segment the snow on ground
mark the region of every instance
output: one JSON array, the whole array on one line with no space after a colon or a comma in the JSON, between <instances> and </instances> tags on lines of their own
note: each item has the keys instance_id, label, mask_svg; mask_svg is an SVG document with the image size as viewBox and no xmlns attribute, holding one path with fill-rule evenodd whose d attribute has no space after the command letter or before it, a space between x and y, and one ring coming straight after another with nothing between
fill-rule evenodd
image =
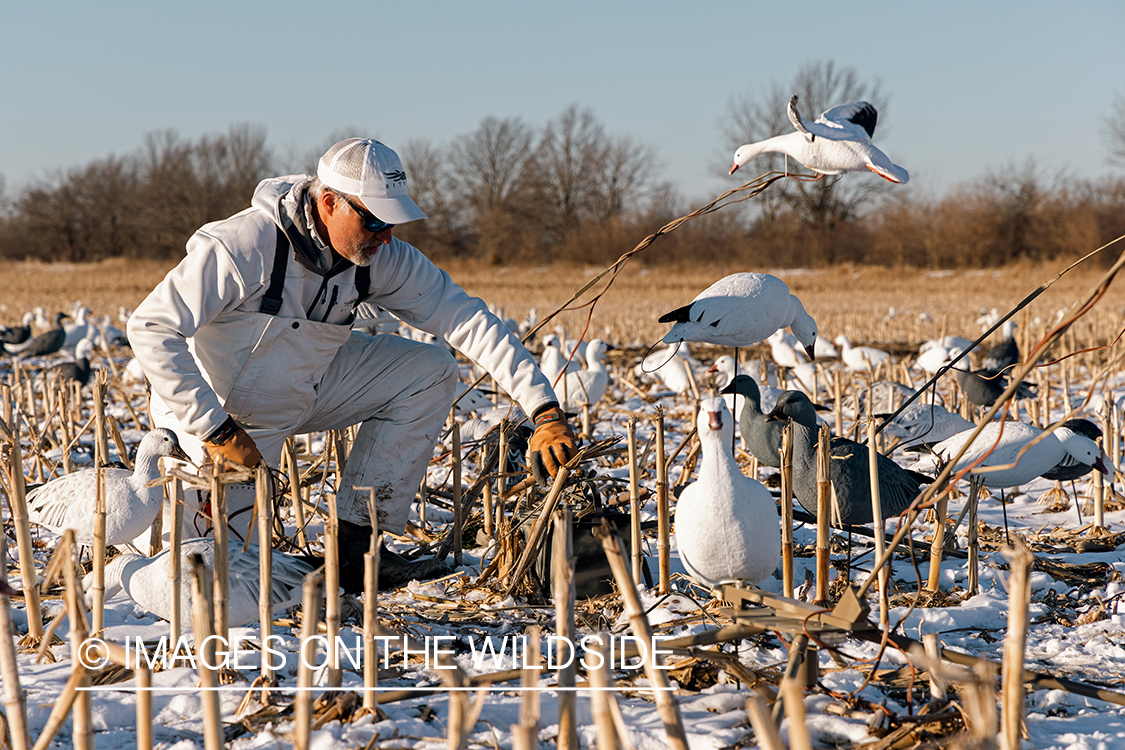
<instances>
[{"instance_id":1,"label":"snow on ground","mask_svg":"<svg viewBox=\"0 0 1125 750\"><path fill-rule=\"evenodd\" d=\"M1028 536L1038 557L1069 566L1103 564L1086 582L1034 572L1027 668L1115 689L1125 688L1124 547L1075 552L1075 530L1091 522L1087 514L1080 521L1072 503L1057 513L1036 502L1053 484L1037 479L1006 506L1010 531ZM470 675L520 666L511 651L496 660L474 660L469 638L517 639L533 624L553 633L553 609L518 598L502 598L493 587L469 587L491 550L466 550L461 577L409 586L379 596L385 626L418 637L450 635L458 664ZM940 606L907 607L899 596L888 615L909 638L937 632L945 648L1000 660L1007 623L1006 560L994 549L982 552L979 593L966 598L967 561L947 558L942 565L941 588L952 596ZM838 664L824 648L819 651L820 686L806 697L807 720L816 747L854 747L876 740L867 727L871 705L883 705L892 715L905 716L927 700L922 679L909 701L905 690L865 678L879 649L869 643L847 639ZM450 696L419 691L415 696L383 705L385 720L369 715L352 722L331 721L312 733L311 748L445 748ZM1125 747L1125 707L1056 690L1035 690L1025 699L1030 747L1064 750ZM701 684L680 685L676 693L692 750L757 747L744 705L754 691L721 669ZM158 748L203 748L202 700L195 671L180 665L154 674L153 714ZM666 635L697 633L719 624L712 607L701 611L708 593L686 582L673 545L671 559L677 595L662 599L652 591L641 591L650 622ZM64 618L57 631L64 644L52 647L55 663L36 663L31 653L18 656L33 736L40 732L71 671L68 624ZM132 679L97 688L92 697L97 747L112 749L136 746L136 694ZM619 669L617 698L632 747L643 750L668 747L665 732L642 673ZM468 738L469 747L510 748L524 694L511 682L483 693L484 707ZM122 593L106 603L106 639L153 641L168 634L167 624L144 612ZM768 634L724 646L747 667L769 677L784 669L788 653L783 642ZM595 438L623 435L628 414L653 414L656 406L618 384L601 410ZM236 735L228 745L234 750L291 746L294 725L291 713L253 720L254 730ZM393 652L379 682L386 691L440 686L438 673L416 656L410 662ZM261 653L252 649L238 654L242 682L224 686L219 695L228 731L262 706L253 700L246 714L234 715L255 676ZM289 705L296 683L298 629L275 625L285 659L277 703ZM618 635L628 633L627 621L614 599L579 616L579 636L609 627ZM539 745L552 747L558 734L558 694L549 675L537 695L540 702ZM660 401L668 411L666 450L679 445L691 423L691 405L667 395ZM928 575L928 562L914 567L904 557L893 564L897 592L915 592ZM588 691L576 692L580 746L593 747L596 741ZM979 516L989 529L1003 529L1003 513L997 498L983 502ZM866 540L856 536L851 551L861 580L872 562ZM812 557L797 557L794 580L807 583L816 565ZM341 629L345 643L354 643L362 625L354 610ZM879 663L881 671L909 665L900 653L888 649ZM1125 510L1111 510L1105 516L1110 532L1125 530ZM362 670L348 668L342 678L346 691L362 688ZM429 525L447 523L451 514L433 504L426 510ZM796 529L796 543L810 550L816 536L810 527ZM258 626L231 629L246 644L258 643ZM602 464L598 474L627 480L627 470ZM24 632L28 621L19 600L12 609L16 626ZM51 747L71 746L69 720ZM48 618L62 610L61 600L47 598L43 605ZM448 469L435 463L429 482L444 483ZM648 538L647 560L655 574L657 567L655 540ZM40 566L58 537L40 530L45 546ZM120 403L109 409L124 425L131 418ZM640 445L653 433L650 421L639 422ZM655 501L650 499L643 508L644 520L656 519ZM965 499L950 500L949 515L955 518ZM762 585L768 591L781 591L777 577ZM134 408L143 407L143 395L133 386ZM919 523L912 536L922 540L929 526ZM687 450L670 467L675 480ZM140 430L125 431L127 443L140 439ZM878 622L878 603L872 595L872 620ZM316 436L312 450L323 450L323 436ZM325 670L317 671L317 685L325 684ZM964 523L956 536L964 548ZM654 488L650 471L643 485ZM18 589L18 575L8 579Z\"/></svg>"}]
</instances>

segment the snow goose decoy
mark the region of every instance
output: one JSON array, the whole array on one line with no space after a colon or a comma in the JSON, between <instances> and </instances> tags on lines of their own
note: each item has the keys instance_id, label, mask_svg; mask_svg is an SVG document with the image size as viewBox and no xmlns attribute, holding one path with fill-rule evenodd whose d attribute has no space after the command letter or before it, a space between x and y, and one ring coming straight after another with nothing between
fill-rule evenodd
<instances>
[{"instance_id":1,"label":"snow goose decoy","mask_svg":"<svg viewBox=\"0 0 1125 750\"><path fill-rule=\"evenodd\" d=\"M609 381L609 376L603 360L606 352L610 347L602 339L593 339L586 347L587 368L579 371L565 374L566 384L564 410L586 405L593 407L605 394Z\"/></svg>"},{"instance_id":2,"label":"snow goose decoy","mask_svg":"<svg viewBox=\"0 0 1125 750\"><path fill-rule=\"evenodd\" d=\"M919 353L913 366L924 371L928 374L933 375L964 351L971 348L974 342L957 336L948 335L938 339L933 339L923 343L919 349Z\"/></svg>"},{"instance_id":3,"label":"snow goose decoy","mask_svg":"<svg viewBox=\"0 0 1125 750\"><path fill-rule=\"evenodd\" d=\"M974 427L973 423L958 414L952 413L939 403L929 404L914 402L909 405L888 424L883 431L886 436L898 439L901 447L909 447L924 441L928 443L937 443L965 430Z\"/></svg>"},{"instance_id":4,"label":"snow goose decoy","mask_svg":"<svg viewBox=\"0 0 1125 750\"><path fill-rule=\"evenodd\" d=\"M748 451L765 467L780 468L780 451L784 423L780 421L767 421L761 406L761 394L758 384L748 375L740 374L722 391L724 395L734 394L739 397L738 423L741 435Z\"/></svg>"},{"instance_id":5,"label":"snow goose decoy","mask_svg":"<svg viewBox=\"0 0 1125 750\"><path fill-rule=\"evenodd\" d=\"M638 374L646 374L655 376L664 386L678 395L690 394L692 390L691 384L694 377L691 363L684 355L690 356L687 346L684 342L674 342L664 348L649 354L644 358L637 369Z\"/></svg>"},{"instance_id":6,"label":"snow goose decoy","mask_svg":"<svg viewBox=\"0 0 1125 750\"><path fill-rule=\"evenodd\" d=\"M873 371L880 362L889 360L890 353L868 346L853 347L849 339L841 333L835 340L836 345L841 348L841 356L846 366L853 371Z\"/></svg>"},{"instance_id":7,"label":"snow goose decoy","mask_svg":"<svg viewBox=\"0 0 1125 750\"><path fill-rule=\"evenodd\" d=\"M888 414L893 412L907 400L917 392L913 389L897 381L885 380L879 380L864 388L860 388L845 397L841 406L843 415L851 420L868 415L868 400L872 399L870 411L875 414Z\"/></svg>"},{"instance_id":8,"label":"snow goose decoy","mask_svg":"<svg viewBox=\"0 0 1125 750\"><path fill-rule=\"evenodd\" d=\"M63 346L66 340L66 332L62 325L62 321L70 317L62 312L56 314L54 326L44 333L29 339L22 344L16 345L3 345L3 350L19 358L37 356L44 356L59 351Z\"/></svg>"},{"instance_id":9,"label":"snow goose decoy","mask_svg":"<svg viewBox=\"0 0 1125 750\"><path fill-rule=\"evenodd\" d=\"M172 609L172 593L169 583L170 549L165 550L150 558L128 550L107 563L105 574L106 600L123 590L141 609L164 620L170 620ZM231 540L228 544L228 617L231 628L245 625L259 620L259 551L257 545L249 544L245 553L241 541ZM272 587L270 597L276 611L301 601L304 578L315 568L310 562L274 550L271 556ZM184 540L181 549L181 570L190 570L190 554L199 553L208 569L214 567L214 539ZM180 586L180 612L192 612L191 585Z\"/></svg>"},{"instance_id":10,"label":"snow goose decoy","mask_svg":"<svg viewBox=\"0 0 1125 750\"><path fill-rule=\"evenodd\" d=\"M163 504L163 488L159 485L152 487L147 486L160 476L158 458L166 456L188 460L173 432L164 428L155 428L143 438L137 450L135 470L105 468L106 506L106 545L118 545L131 541L151 526ZM59 533L66 529L74 529L78 543L89 546L93 544L97 469L89 468L61 476L27 492L30 520Z\"/></svg>"},{"instance_id":11,"label":"snow goose decoy","mask_svg":"<svg viewBox=\"0 0 1125 750\"><path fill-rule=\"evenodd\" d=\"M814 406L803 392L786 390L779 398L777 404L768 416L770 420L793 419L793 477L794 493L799 503L809 512L815 515L817 511L817 481L816 458L818 431ZM868 452L868 446L841 438L833 438L830 443L830 481L839 512L839 522L845 525L866 524L873 520ZM891 459L880 454L877 459L878 465L880 502L884 519L900 514L905 511L916 497L922 484L922 477L902 468ZM837 524L834 512L832 523Z\"/></svg>"},{"instance_id":12,"label":"snow goose decoy","mask_svg":"<svg viewBox=\"0 0 1125 750\"><path fill-rule=\"evenodd\" d=\"M63 324L66 335L62 348L67 349L72 349L77 346L78 342L91 336L92 332L92 327L89 319L90 309L84 306L79 306L75 313L73 321L69 323Z\"/></svg>"},{"instance_id":13,"label":"snow goose decoy","mask_svg":"<svg viewBox=\"0 0 1125 750\"><path fill-rule=\"evenodd\" d=\"M894 183L905 184L910 179L907 170L895 164L880 150L871 143L877 120L877 111L871 104L861 101L840 105L824 111L815 122L800 117L797 107L798 96L794 95L788 105L789 119L795 128L794 132L776 136L762 141L743 145L735 153L730 175L756 157L767 152L782 153L794 159L809 169L821 175L833 175L847 172L869 170Z\"/></svg>"},{"instance_id":14,"label":"snow goose decoy","mask_svg":"<svg viewBox=\"0 0 1125 750\"><path fill-rule=\"evenodd\" d=\"M666 343L681 341L705 342L722 346L743 347L763 341L778 329L790 328L812 360L816 334L816 324L797 297L791 294L786 284L772 275L748 272L726 276L702 292L689 304L669 312L659 318L660 323L674 323L662 340Z\"/></svg>"},{"instance_id":15,"label":"snow goose decoy","mask_svg":"<svg viewBox=\"0 0 1125 750\"><path fill-rule=\"evenodd\" d=\"M689 575L703 586L714 587L725 581L742 581L757 584L775 572L780 556L780 526L773 497L761 483L742 474L729 449L733 435L732 418L721 398L702 400L697 421L702 453L698 479L684 488L677 501L674 518L676 543L680 559Z\"/></svg>"},{"instance_id":16,"label":"snow goose decoy","mask_svg":"<svg viewBox=\"0 0 1125 750\"><path fill-rule=\"evenodd\" d=\"M562 345L558 334L548 334L543 341L544 348L540 358L540 369L550 382L554 385L563 371L570 372L577 372L581 367L573 360L568 362L566 356L562 352Z\"/></svg>"},{"instance_id":17,"label":"snow goose decoy","mask_svg":"<svg viewBox=\"0 0 1125 750\"><path fill-rule=\"evenodd\" d=\"M797 348L798 342L794 336L783 329L779 329L769 336L766 340L770 347L771 356L776 364L780 367L792 369L808 362L806 354Z\"/></svg>"},{"instance_id":18,"label":"snow goose decoy","mask_svg":"<svg viewBox=\"0 0 1125 750\"><path fill-rule=\"evenodd\" d=\"M1068 454L1078 463L1089 465L1107 474L1099 447L1092 439L1069 427L1061 426L1029 448L1020 457L1020 452L1042 434L1043 430L1033 425L1017 421L989 422L953 467L953 472L959 472L967 467L975 464L974 472L984 486L996 488L1012 487L1028 483L1041 475L1045 468L1057 467ZM970 428L929 447L929 454L922 457L910 468L928 474L936 474L944 464L954 457L968 441L975 428ZM978 471L986 467L1009 465L1014 466L994 471Z\"/></svg>"}]
</instances>

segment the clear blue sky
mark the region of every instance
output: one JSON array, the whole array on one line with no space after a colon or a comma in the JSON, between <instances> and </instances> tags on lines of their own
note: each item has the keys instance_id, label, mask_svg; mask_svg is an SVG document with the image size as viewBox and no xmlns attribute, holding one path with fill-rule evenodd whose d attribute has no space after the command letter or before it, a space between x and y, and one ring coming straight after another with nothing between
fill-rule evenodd
<instances>
[{"instance_id":1,"label":"clear blue sky","mask_svg":"<svg viewBox=\"0 0 1125 750\"><path fill-rule=\"evenodd\" d=\"M3 3L0 13L4 39L0 77L0 169L10 194L39 176L138 148L145 133L170 128L191 140L243 122L263 125L277 151L306 151L343 127L394 145L422 136L440 145L475 129L485 116L516 117L540 126L572 104L590 108L611 134L629 136L656 149L659 175L691 200L711 198L727 185L713 170L725 158L720 129L731 95L769 91L773 82L789 82L802 64L824 59L855 68L863 80L879 80L891 103L873 140L913 178L907 189L933 193L1031 158L1041 167L1085 178L1106 174L1104 123L1116 94L1125 94L1125 4L1119 0L1089 2L799 3L705 2L329 2L110 2Z\"/></svg>"}]
</instances>

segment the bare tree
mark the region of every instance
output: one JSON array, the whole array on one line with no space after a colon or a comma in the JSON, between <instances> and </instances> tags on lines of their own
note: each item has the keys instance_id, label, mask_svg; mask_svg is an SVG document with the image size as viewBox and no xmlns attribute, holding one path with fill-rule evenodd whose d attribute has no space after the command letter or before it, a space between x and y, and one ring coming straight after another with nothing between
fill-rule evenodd
<instances>
[{"instance_id":1,"label":"bare tree","mask_svg":"<svg viewBox=\"0 0 1125 750\"><path fill-rule=\"evenodd\" d=\"M830 60L803 65L792 81L784 84L774 83L768 96L756 97L748 93L731 100L723 132L729 155L741 145L792 131L787 115L787 104L793 93L798 95L800 109L805 117L813 119L827 108L862 99L874 105L883 121L887 111L887 99L881 92L879 82L869 83L862 81L854 68L838 67ZM792 211L802 224L824 236L842 223L858 216L864 207L890 187L881 181L858 175L845 175L808 183L788 179L775 185L758 198L762 222L768 225L784 210ZM768 153L753 162L762 171L799 171L802 167L780 154ZM723 171L729 170L729 160Z\"/></svg>"},{"instance_id":2,"label":"bare tree","mask_svg":"<svg viewBox=\"0 0 1125 750\"><path fill-rule=\"evenodd\" d=\"M520 192L532 179L530 170L534 135L533 129L518 118L499 119L491 116L484 119L475 132L455 138L450 151L450 163L454 186L458 196L471 210L479 215L494 209L510 210L519 202Z\"/></svg>"},{"instance_id":3,"label":"bare tree","mask_svg":"<svg viewBox=\"0 0 1125 750\"><path fill-rule=\"evenodd\" d=\"M1107 159L1109 163L1121 167L1125 167L1125 95L1118 93L1114 99L1110 115L1106 118L1104 135L1107 142L1109 151Z\"/></svg>"},{"instance_id":4,"label":"bare tree","mask_svg":"<svg viewBox=\"0 0 1125 750\"><path fill-rule=\"evenodd\" d=\"M629 137L609 137L590 110L571 105L545 126L535 158L538 185L550 218L548 222L549 230L557 238L587 220L603 222L620 215L647 189L653 159L651 149L637 144Z\"/></svg>"}]
</instances>

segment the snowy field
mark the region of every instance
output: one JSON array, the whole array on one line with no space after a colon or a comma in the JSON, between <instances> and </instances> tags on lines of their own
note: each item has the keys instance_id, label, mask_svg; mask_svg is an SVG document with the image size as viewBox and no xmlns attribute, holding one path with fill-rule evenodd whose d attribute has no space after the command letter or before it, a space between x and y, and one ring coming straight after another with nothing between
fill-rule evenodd
<instances>
[{"instance_id":1,"label":"snowy field","mask_svg":"<svg viewBox=\"0 0 1125 750\"><path fill-rule=\"evenodd\" d=\"M1021 535L1043 563L1031 575L1031 621L1025 657L1030 670L1120 691L1125 701L1125 546L1125 503L1120 476L1106 482L1105 530L1093 529L1093 483L1087 474L1048 505L1040 502L1055 484L1043 478L1006 491L1009 533ZM503 596L503 583L495 575L476 583L497 547L467 539L463 563L454 576L380 593L380 622L387 631L421 640L445 635L460 667L470 675L520 668L510 650L500 658L479 659L472 649L486 638L509 644L534 624L554 633L554 610L548 599ZM929 574L928 542L916 568L901 554L894 559L889 621L911 639L937 632L944 648L1001 661L1008 620L1007 561L1002 555L1004 520L998 492L981 503L980 591L967 597L968 562L955 556L943 560L939 596L916 597ZM882 747L880 738L903 725L929 700L929 684L919 668L910 690L911 661L892 647L876 659L878 647L849 637L838 645L838 655L819 649L819 681L805 696L806 721L814 747ZM379 688L396 699L356 719L355 704L344 703L341 720L316 709L325 722L312 730L310 748L447 748L451 701L429 656L404 656L392 647L380 669ZM297 608L275 613L280 685L268 706L246 697L260 665L258 624L232 628L231 635L246 644L219 697L228 746L235 750L292 746L300 616ZM671 659L675 694L691 750L759 747L745 705L756 691L715 661ZM610 388L592 413L593 440L625 436L627 418L636 415L639 446L651 441L658 407L666 410L665 449L671 455L691 430L694 401L645 371L635 372L642 349L618 341L624 350L610 353ZM1125 748L1125 706L1056 690L1030 690L1025 700L1027 747L1059 749ZM203 704L197 671L181 664L153 673L152 710L157 748L204 748ZM653 588L640 591L649 621L659 635L679 637L726 625L708 591L685 577L672 538L672 594L661 598ZM49 660L21 651L18 664L32 739L39 735L72 670L67 619L61 619ZM129 748L137 746L136 692L133 675L118 673L91 693L96 747ZM640 750L670 746L643 670L615 670L616 700L626 732L620 744ZM1067 370L1049 367L1047 413L1035 407L1040 422L1061 418L1067 405L1085 405L1075 415L1099 421L1098 406L1109 394L1118 413L1125 380L1114 373L1098 382L1094 398L1087 400L1094 374L1078 366ZM491 686L466 742L473 748L514 748L513 730L526 697L516 681ZM113 353L117 372L106 411L121 424L124 441L134 448L146 428L144 387L126 376L129 351L118 346ZM105 603L105 640L154 643L169 633L168 624L141 609L123 592ZM769 632L720 646L775 691L788 659L787 643ZM613 594L577 604L577 636L631 633L620 596ZM628 493L628 468L620 451L588 463L604 500ZM797 598L813 596L815 528L799 524L795 533ZM558 692L548 671L539 684L538 743L551 748L558 737ZM820 357L815 400L829 405L832 373L840 372L845 396L864 389L867 376L849 371L838 357ZM441 538L453 519L437 492L424 510L416 504L411 519L424 539ZM963 727L960 720L924 726L897 746L945 747ZM578 743L587 748L598 742L585 675L580 669L577 696ZM643 520L656 521L654 449L649 449L642 464ZM864 581L873 562L869 537L852 535L852 579ZM346 596L341 637L352 645L362 631L362 604ZM703 396L713 387L707 367L723 350L698 346L695 374ZM445 448L438 445L427 485L449 489L450 462ZM41 573L60 537L36 528L38 569ZM327 693L328 701L363 688L363 671L345 662L343 692ZM4 508L11 587L20 588L8 502ZM741 364L744 371L777 385L777 365L755 361ZM91 464L92 437L87 431L72 454L76 469ZM57 586L42 597L45 622L65 609ZM475 480L481 452L466 444L465 485ZM646 558L654 576L659 568L655 528L646 532ZM22 597L12 597L11 613L20 634L28 627ZM832 532L837 577L846 553L846 534ZM70 747L74 743L69 719L49 746ZM684 448L669 465L670 482L677 482L689 450ZM948 516L956 519L967 499L962 491L949 500ZM306 529L315 549L324 523L315 515ZM938 384L947 405L957 403L951 377ZM57 356L22 362L25 373L61 360ZM36 472L24 429L25 474L32 480ZM924 541L934 526L920 519L910 535ZM325 435L311 436L308 454L324 453ZM779 572L761 586L774 594L783 590ZM418 540L396 536L391 548L408 551ZM291 506L281 508L288 534L296 530ZM955 534L958 549L966 549L967 524L961 523ZM875 588L869 594L872 622L880 622ZM1011 416L1026 421L1033 416L1026 401ZM320 485L313 486L309 502L325 507ZM876 376L901 380L901 368L885 369ZM42 455L54 467L62 454L48 448ZM769 485L778 472L762 468L757 476ZM326 669L317 669L313 684L326 685ZM1113 464L1120 441L1106 440ZM892 455L903 466L912 461L898 449ZM783 720L780 735L789 737L788 720ZM895 358L911 366L915 355ZM474 379L466 363L462 379Z\"/></svg>"}]
</instances>

